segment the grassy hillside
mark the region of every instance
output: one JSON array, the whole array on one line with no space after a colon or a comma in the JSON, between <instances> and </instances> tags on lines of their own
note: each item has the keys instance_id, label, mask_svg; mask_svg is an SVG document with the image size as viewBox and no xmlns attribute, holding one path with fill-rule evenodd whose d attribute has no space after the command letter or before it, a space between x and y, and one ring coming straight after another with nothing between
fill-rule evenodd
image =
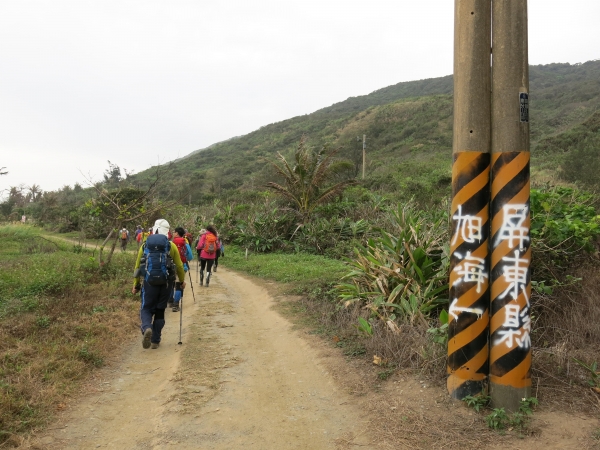
<instances>
[{"instance_id":1,"label":"grassy hillside","mask_svg":"<svg viewBox=\"0 0 600 450\"><path fill-rule=\"evenodd\" d=\"M365 96L354 97L307 115L268 125L244 136L233 138L193 153L173 163L169 170L169 178L173 180L168 189L171 195L191 195L192 203L201 203L236 189L256 189L274 176L264 158L272 158L277 151L290 156L303 133L308 136L310 144L318 147L325 145L342 148L340 155L356 162L355 173L359 173L362 143L356 139L366 133L368 155L366 187L389 193L401 193L403 197L415 195L427 198L431 193L444 194L449 192L453 117L452 76L401 83L381 89ZM587 150L595 141L583 131L600 105L600 60L578 65L554 64L531 67L531 132L534 182L537 176L540 181L578 181L577 172L559 170L568 153ZM549 162L541 157L549 152L564 155ZM135 176L139 182L151 177L152 169ZM566 139L573 144L558 151Z\"/></svg>"}]
</instances>

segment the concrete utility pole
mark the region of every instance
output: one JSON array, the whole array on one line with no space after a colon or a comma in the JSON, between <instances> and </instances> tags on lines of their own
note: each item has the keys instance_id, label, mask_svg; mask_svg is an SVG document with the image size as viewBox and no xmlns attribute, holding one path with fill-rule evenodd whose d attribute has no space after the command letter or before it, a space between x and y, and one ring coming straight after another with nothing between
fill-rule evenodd
<instances>
[{"instance_id":1,"label":"concrete utility pole","mask_svg":"<svg viewBox=\"0 0 600 450\"><path fill-rule=\"evenodd\" d=\"M518 410L521 399L531 396L531 331L530 308L531 289L530 268L531 257L530 224L530 159L528 106L529 84L528 61L527 0L494 1L492 15L493 70L492 75L492 185L491 191L492 239L492 251L490 281L491 285L490 366L490 393L493 406L511 411Z\"/></svg>"},{"instance_id":2,"label":"concrete utility pole","mask_svg":"<svg viewBox=\"0 0 600 450\"><path fill-rule=\"evenodd\" d=\"M365 177L366 157L366 134L364 134L363 137L363 153L362 172L362 178L364 181Z\"/></svg>"},{"instance_id":3,"label":"concrete utility pole","mask_svg":"<svg viewBox=\"0 0 600 450\"><path fill-rule=\"evenodd\" d=\"M448 391L453 398L461 399L468 395L477 395L485 389L488 372L489 286L489 267L488 262L489 226L490 132L491 85L490 62L491 32L491 0L455 0L454 73L454 112L452 206L452 224L448 358Z\"/></svg>"}]
</instances>

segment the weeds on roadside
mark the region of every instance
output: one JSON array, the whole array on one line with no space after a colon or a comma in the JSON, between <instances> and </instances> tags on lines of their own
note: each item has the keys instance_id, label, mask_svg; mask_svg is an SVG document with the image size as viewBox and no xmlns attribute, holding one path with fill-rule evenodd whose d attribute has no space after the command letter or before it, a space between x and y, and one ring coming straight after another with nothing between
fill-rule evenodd
<instances>
[{"instance_id":1,"label":"weeds on roadside","mask_svg":"<svg viewBox=\"0 0 600 450\"><path fill-rule=\"evenodd\" d=\"M380 230L380 237L369 240L366 246L357 248L355 259L348 261L352 271L343 278L349 281L336 286L341 301L346 307L357 302L370 311L373 317L378 317L385 322L396 320L413 324L419 323L428 327L427 319L432 312L440 306L448 303L447 294L448 249L446 244L447 236L447 221L445 217L433 218L409 203L390 214L391 232Z\"/></svg>"},{"instance_id":2,"label":"weeds on roadside","mask_svg":"<svg viewBox=\"0 0 600 450\"><path fill-rule=\"evenodd\" d=\"M519 410L511 414L507 413L504 408L493 408L490 414L485 416L485 421L489 428L496 430L501 430L515 428L522 429L526 428L533 413L534 407L538 405L538 400L534 397L524 398L520 401ZM477 412L479 412L488 407L490 401L490 397L483 394L472 396L470 395L463 398L462 401Z\"/></svg>"},{"instance_id":3,"label":"weeds on roadside","mask_svg":"<svg viewBox=\"0 0 600 450\"><path fill-rule=\"evenodd\" d=\"M575 358L571 359L588 372L590 377L587 382L596 392L600 393L600 373L598 370L598 364L595 360L592 364L587 364L582 361Z\"/></svg>"},{"instance_id":4,"label":"weeds on roadside","mask_svg":"<svg viewBox=\"0 0 600 450\"><path fill-rule=\"evenodd\" d=\"M477 412L486 407L487 407L490 401L490 397L483 394L473 396L469 395L463 398L462 401L466 403L469 407L473 408Z\"/></svg>"}]
</instances>

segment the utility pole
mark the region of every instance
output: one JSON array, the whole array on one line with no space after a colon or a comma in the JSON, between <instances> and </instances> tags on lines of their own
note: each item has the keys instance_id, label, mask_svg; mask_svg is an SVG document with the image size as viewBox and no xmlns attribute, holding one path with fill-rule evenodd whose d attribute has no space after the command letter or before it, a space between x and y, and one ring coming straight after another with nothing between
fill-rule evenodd
<instances>
[{"instance_id":1,"label":"utility pole","mask_svg":"<svg viewBox=\"0 0 600 450\"><path fill-rule=\"evenodd\" d=\"M529 85L528 60L527 0L512 0L508 1L493 1L492 20L493 69L492 74L492 185L491 189L492 251L490 277L491 289L490 362L490 394L493 407L513 412L518 410L521 399L531 396L531 330L530 307L531 291L530 266L531 259L530 222L530 156L528 107Z\"/></svg>"},{"instance_id":2,"label":"utility pole","mask_svg":"<svg viewBox=\"0 0 600 450\"><path fill-rule=\"evenodd\" d=\"M450 298L448 338L447 388L452 398L461 399L468 395L477 395L485 389L488 374L489 286L489 223L491 127L491 82L490 59L491 35L491 0L455 0L454 71L454 117L452 187L453 198L451 207L452 227L450 278Z\"/></svg>"},{"instance_id":3,"label":"utility pole","mask_svg":"<svg viewBox=\"0 0 600 450\"><path fill-rule=\"evenodd\" d=\"M362 178L364 181L365 177L366 157L366 134L363 134L363 153L362 172Z\"/></svg>"}]
</instances>

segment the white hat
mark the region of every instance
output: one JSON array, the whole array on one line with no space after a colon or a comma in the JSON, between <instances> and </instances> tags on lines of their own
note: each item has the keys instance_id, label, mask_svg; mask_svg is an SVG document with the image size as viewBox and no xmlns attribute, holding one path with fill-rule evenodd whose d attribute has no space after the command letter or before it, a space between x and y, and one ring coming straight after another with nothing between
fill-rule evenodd
<instances>
[{"instance_id":1,"label":"white hat","mask_svg":"<svg viewBox=\"0 0 600 450\"><path fill-rule=\"evenodd\" d=\"M157 219L153 227L153 233L156 234L161 234L167 236L168 236L169 231L170 227L169 223L164 219Z\"/></svg>"}]
</instances>

